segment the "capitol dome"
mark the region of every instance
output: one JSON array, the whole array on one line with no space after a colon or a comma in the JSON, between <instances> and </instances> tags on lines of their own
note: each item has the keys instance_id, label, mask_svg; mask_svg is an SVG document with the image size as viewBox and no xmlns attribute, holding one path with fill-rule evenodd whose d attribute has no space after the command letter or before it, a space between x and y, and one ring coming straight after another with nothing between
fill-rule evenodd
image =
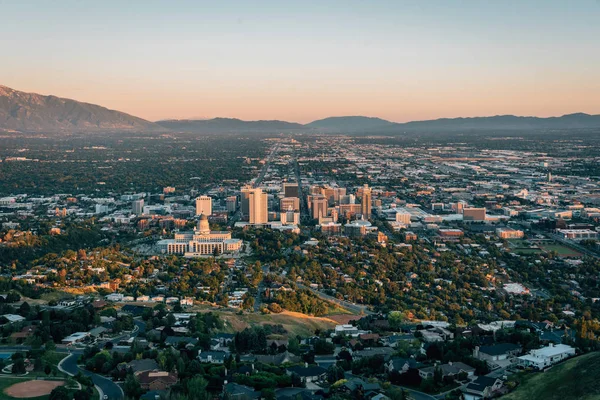
<instances>
[{"instance_id":1,"label":"capitol dome","mask_svg":"<svg viewBox=\"0 0 600 400\"><path fill-rule=\"evenodd\" d=\"M200 214L200 219L198 223L198 231L202 234L209 234L210 232L210 228L208 220L208 217L204 214Z\"/></svg>"}]
</instances>

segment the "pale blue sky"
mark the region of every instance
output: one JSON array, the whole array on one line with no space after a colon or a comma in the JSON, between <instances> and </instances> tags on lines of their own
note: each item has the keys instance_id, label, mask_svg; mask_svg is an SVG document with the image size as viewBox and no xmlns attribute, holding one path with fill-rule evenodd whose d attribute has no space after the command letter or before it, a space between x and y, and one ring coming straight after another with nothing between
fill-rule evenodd
<instances>
[{"instance_id":1,"label":"pale blue sky","mask_svg":"<svg viewBox=\"0 0 600 400\"><path fill-rule=\"evenodd\" d=\"M399 121L445 117L500 114L553 115L574 112L600 113L600 2L596 0L560 1L184 1L57 1L0 0L0 83L17 89L74 98L125 111L148 119L227 116L248 119L284 119L303 122L332 115L372 115Z\"/></svg>"}]
</instances>

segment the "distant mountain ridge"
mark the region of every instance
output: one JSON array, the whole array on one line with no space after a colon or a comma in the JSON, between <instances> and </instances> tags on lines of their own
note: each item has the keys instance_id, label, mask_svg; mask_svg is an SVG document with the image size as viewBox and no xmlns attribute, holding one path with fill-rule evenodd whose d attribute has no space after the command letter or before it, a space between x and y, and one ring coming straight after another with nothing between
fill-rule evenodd
<instances>
[{"instance_id":1,"label":"distant mountain ridge","mask_svg":"<svg viewBox=\"0 0 600 400\"><path fill-rule=\"evenodd\" d=\"M352 116L343 116L339 117L330 117L314 121L306 125L307 127L319 130L360 130L381 129L390 128L398 124L376 117Z\"/></svg>"},{"instance_id":2,"label":"distant mountain ridge","mask_svg":"<svg viewBox=\"0 0 600 400\"><path fill-rule=\"evenodd\" d=\"M569 129L600 129L600 115L593 115L582 113L574 113L561 116L544 118L538 117L525 117L510 115L483 117L455 118L445 118L432 120L414 121L403 123L396 123L378 118L353 116L345 117L332 117L312 122L306 126L318 131L335 133L354 132L398 134L403 132L444 131L449 132L479 130L485 131L494 130L516 130Z\"/></svg>"},{"instance_id":3,"label":"distant mountain ridge","mask_svg":"<svg viewBox=\"0 0 600 400\"><path fill-rule=\"evenodd\" d=\"M137 117L96 105L58 97L22 92L0 85L0 129L12 131L31 132L87 132L110 131L136 131L153 132L165 129L158 125Z\"/></svg>"},{"instance_id":4,"label":"distant mountain ridge","mask_svg":"<svg viewBox=\"0 0 600 400\"><path fill-rule=\"evenodd\" d=\"M516 130L567 129L585 129L600 128L600 115L593 115L582 113L566 114L559 117L546 117L548 118L509 115L505 115L486 117L456 118L446 118L433 120L419 121L415 121L399 124L395 125L404 130L410 131L423 130L444 130L448 131L465 130Z\"/></svg>"},{"instance_id":5,"label":"distant mountain ridge","mask_svg":"<svg viewBox=\"0 0 600 400\"><path fill-rule=\"evenodd\" d=\"M305 126L301 124L277 120L270 120L248 121L232 118L215 118L204 120L165 120L155 122L159 125L170 130L178 131L202 133L249 132L281 132L293 130L306 130Z\"/></svg>"},{"instance_id":6,"label":"distant mountain ridge","mask_svg":"<svg viewBox=\"0 0 600 400\"><path fill-rule=\"evenodd\" d=\"M58 97L22 92L0 85L0 130L27 132L95 132L108 131L161 132L174 131L196 133L271 133L294 132L351 133L399 135L414 132L506 131L558 130L581 129L600 129L600 115L577 113L545 118L526 116L503 115L483 117L449 118L401 123L392 122L381 118L360 116L343 116L324 118L304 125L298 123L276 120L245 121L233 118L216 118L204 120L165 120L152 122L124 113L96 105Z\"/></svg>"}]
</instances>

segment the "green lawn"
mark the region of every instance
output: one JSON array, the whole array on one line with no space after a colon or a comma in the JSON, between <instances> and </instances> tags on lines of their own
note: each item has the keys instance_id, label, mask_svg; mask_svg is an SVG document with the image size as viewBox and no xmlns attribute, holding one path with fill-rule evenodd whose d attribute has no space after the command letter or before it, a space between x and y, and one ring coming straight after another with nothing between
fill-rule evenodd
<instances>
[{"instance_id":1,"label":"green lawn","mask_svg":"<svg viewBox=\"0 0 600 400\"><path fill-rule=\"evenodd\" d=\"M552 368L546 372L524 373L515 375L514 379L520 383L516 390L501 398L505 400L596 400L600 400L600 352L595 352L571 359Z\"/></svg>"},{"instance_id":2,"label":"green lawn","mask_svg":"<svg viewBox=\"0 0 600 400\"><path fill-rule=\"evenodd\" d=\"M550 244L548 245L542 245L541 248L549 252L553 251L557 253L559 256L566 257L576 257L581 256L581 253L577 252L577 251L563 245L557 244Z\"/></svg>"}]
</instances>

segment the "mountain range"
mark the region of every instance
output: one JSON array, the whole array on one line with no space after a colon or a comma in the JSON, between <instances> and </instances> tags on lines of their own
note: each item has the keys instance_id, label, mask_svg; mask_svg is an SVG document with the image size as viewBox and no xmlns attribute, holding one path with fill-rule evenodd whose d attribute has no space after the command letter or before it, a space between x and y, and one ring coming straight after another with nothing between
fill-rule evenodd
<instances>
[{"instance_id":1,"label":"mountain range","mask_svg":"<svg viewBox=\"0 0 600 400\"><path fill-rule=\"evenodd\" d=\"M76 132L123 131L147 131L152 132L164 130L161 126L137 117L96 105L63 98L22 92L0 85L0 129L9 131L32 132Z\"/></svg>"},{"instance_id":2,"label":"mountain range","mask_svg":"<svg viewBox=\"0 0 600 400\"><path fill-rule=\"evenodd\" d=\"M275 120L247 121L231 118L218 118L203 120L165 120L152 122L124 113L96 105L58 97L22 92L0 85L0 130L22 132L91 132L166 132L170 131L198 133L246 133L312 132L335 133L372 133L396 135L411 132L505 131L559 130L578 129L600 129L600 115L578 113L546 118L508 115L485 117L459 118L450 118L402 123L396 123L379 118L358 116L331 117L304 124Z\"/></svg>"}]
</instances>

